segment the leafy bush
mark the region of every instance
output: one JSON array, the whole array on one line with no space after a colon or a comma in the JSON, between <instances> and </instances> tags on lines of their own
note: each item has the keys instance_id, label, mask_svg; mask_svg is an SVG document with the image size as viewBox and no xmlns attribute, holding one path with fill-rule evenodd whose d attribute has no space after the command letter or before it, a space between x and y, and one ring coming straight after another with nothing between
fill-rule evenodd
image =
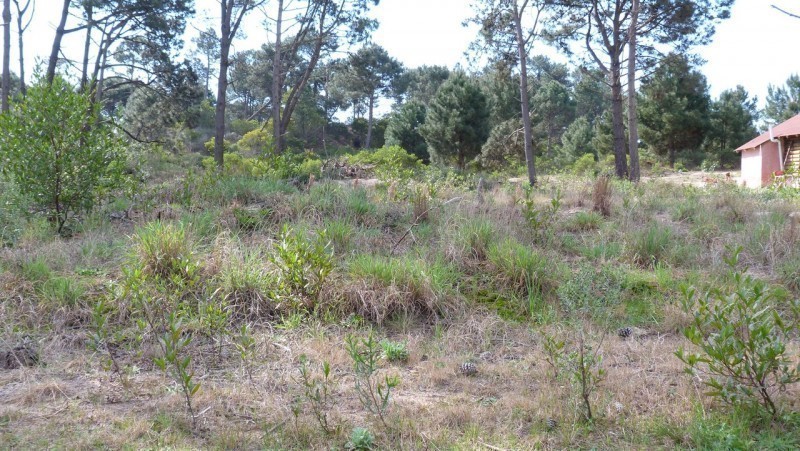
<instances>
[{"instance_id":1,"label":"leafy bush","mask_svg":"<svg viewBox=\"0 0 800 451\"><path fill-rule=\"evenodd\" d=\"M265 126L260 126L245 133L240 140L235 144L239 151L247 151L262 155L273 152L273 146L271 129L268 124Z\"/></svg>"},{"instance_id":2,"label":"leafy bush","mask_svg":"<svg viewBox=\"0 0 800 451\"><path fill-rule=\"evenodd\" d=\"M346 157L349 163L355 165L375 165L375 175L382 180L409 180L416 172L422 168L422 161L416 156L410 153L398 146L387 146L374 151L364 150L356 154Z\"/></svg>"},{"instance_id":3,"label":"leafy bush","mask_svg":"<svg viewBox=\"0 0 800 451\"><path fill-rule=\"evenodd\" d=\"M288 226L284 226L279 236L273 254L268 258L278 269L278 285L290 296L299 297L298 301L306 304L310 301L315 301L334 265L333 258L333 253L325 230L319 231L314 240L308 240L301 234L292 230Z\"/></svg>"},{"instance_id":4,"label":"leafy bush","mask_svg":"<svg viewBox=\"0 0 800 451\"><path fill-rule=\"evenodd\" d=\"M684 310L692 314L692 323L683 331L686 338L700 350L696 353L688 353L682 348L676 352L677 357L688 366L687 371L692 374L698 371L698 364L703 364L703 369L711 375L705 382L710 388L710 394L728 403L759 406L773 418L777 417L779 410L775 397L789 385L800 382L800 363L794 362L792 352L787 348L800 318L800 300L790 301L778 308L773 290L764 283L744 274L736 269L741 248L736 248L725 260L729 266L734 284L733 289L727 290L715 288L699 295L694 287L685 290ZM784 309L791 311L791 316L784 313Z\"/></svg>"},{"instance_id":5,"label":"leafy bush","mask_svg":"<svg viewBox=\"0 0 800 451\"><path fill-rule=\"evenodd\" d=\"M98 104L94 104L87 95L78 93L64 80L57 77L50 86L42 80L29 89L27 96L9 112L0 115L0 146L7 153L3 166L12 176L19 190L45 211L60 233L71 216L91 209L101 199L124 185L126 164L119 135L101 120Z\"/></svg>"},{"instance_id":6,"label":"leafy bush","mask_svg":"<svg viewBox=\"0 0 800 451\"><path fill-rule=\"evenodd\" d=\"M593 154L588 153L583 155L575 161L572 165L572 172L579 175L592 175L596 173L598 169L597 163Z\"/></svg>"}]
</instances>

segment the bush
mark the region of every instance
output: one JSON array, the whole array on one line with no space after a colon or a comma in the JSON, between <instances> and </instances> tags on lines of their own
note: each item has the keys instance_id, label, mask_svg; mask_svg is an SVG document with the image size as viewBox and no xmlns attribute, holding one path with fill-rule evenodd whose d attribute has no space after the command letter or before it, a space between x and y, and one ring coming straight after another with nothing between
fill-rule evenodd
<instances>
[{"instance_id":1,"label":"bush","mask_svg":"<svg viewBox=\"0 0 800 451\"><path fill-rule=\"evenodd\" d=\"M347 157L348 162L352 165L374 165L375 175L382 180L406 180L412 177L416 172L422 168L422 161L417 157L398 146L389 146L373 151L365 150L358 153Z\"/></svg>"},{"instance_id":2,"label":"bush","mask_svg":"<svg viewBox=\"0 0 800 451\"><path fill-rule=\"evenodd\" d=\"M785 390L788 385L800 382L800 363L793 362L791 350L787 349L800 317L800 300L788 301L786 307L792 312L791 318L777 308L775 294L767 285L736 270L741 246L724 259L729 266L734 284L733 290L713 289L699 295L695 288L685 289L684 310L692 314L692 323L683 331L686 338L700 350L696 353L687 353L681 348L675 353L688 367L686 372L695 373L699 364L704 364L705 369L712 377L705 380L711 395L734 405L757 405L775 419L780 412L775 399L778 392Z\"/></svg>"},{"instance_id":3,"label":"bush","mask_svg":"<svg viewBox=\"0 0 800 451\"><path fill-rule=\"evenodd\" d=\"M242 151L246 151L261 155L273 152L274 151L270 123L264 126L258 127L245 133L242 137L236 144L237 148Z\"/></svg>"},{"instance_id":4,"label":"bush","mask_svg":"<svg viewBox=\"0 0 800 451\"><path fill-rule=\"evenodd\" d=\"M579 175L591 175L595 174L598 170L594 155L587 153L578 158L572 165L572 172Z\"/></svg>"},{"instance_id":5,"label":"bush","mask_svg":"<svg viewBox=\"0 0 800 451\"><path fill-rule=\"evenodd\" d=\"M121 141L117 133L101 120L98 107L87 95L76 93L66 81L57 77L50 86L42 80L31 88L24 100L14 105L13 111L0 115L0 147L8 154L3 165L13 178L21 193L28 196L45 211L60 233L71 216L90 209L111 190L120 188L125 180L125 163Z\"/></svg>"}]
</instances>

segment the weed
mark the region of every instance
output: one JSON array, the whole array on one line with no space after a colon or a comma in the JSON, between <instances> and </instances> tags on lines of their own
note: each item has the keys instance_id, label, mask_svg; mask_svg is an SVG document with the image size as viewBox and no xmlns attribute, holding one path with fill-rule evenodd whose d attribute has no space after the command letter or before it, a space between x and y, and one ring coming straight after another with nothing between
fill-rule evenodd
<instances>
[{"instance_id":1,"label":"weed","mask_svg":"<svg viewBox=\"0 0 800 451\"><path fill-rule=\"evenodd\" d=\"M593 418L591 404L591 397L597 389L598 385L605 377L605 370L601 367L602 361L602 357L599 352L603 339L593 348L591 345L586 343L585 334L582 329L578 339L577 348L566 356L566 360L569 366L571 382L578 387L578 393L583 405L584 410L583 414L585 419L590 422Z\"/></svg>"},{"instance_id":2,"label":"weed","mask_svg":"<svg viewBox=\"0 0 800 451\"><path fill-rule=\"evenodd\" d=\"M41 284L39 291L41 297L48 302L54 305L61 306L76 306L83 297L86 290L82 284L66 277L53 277Z\"/></svg>"},{"instance_id":3,"label":"weed","mask_svg":"<svg viewBox=\"0 0 800 451\"><path fill-rule=\"evenodd\" d=\"M621 300L621 285L618 277L613 270L603 267L599 269L589 266L584 266L566 282L560 285L556 291L563 307L569 312L579 312L583 314L608 314Z\"/></svg>"},{"instance_id":4,"label":"weed","mask_svg":"<svg viewBox=\"0 0 800 451\"><path fill-rule=\"evenodd\" d=\"M303 355L299 358L301 363L299 368L300 378L300 382L303 388L303 394L307 403L310 407L314 416L324 433L328 436L337 429L331 426L329 418L329 413L332 409L333 405L332 393L335 389L335 382L332 377L330 364L325 360L321 367L320 375L315 376L309 366L306 356Z\"/></svg>"},{"instance_id":5,"label":"weed","mask_svg":"<svg viewBox=\"0 0 800 451\"><path fill-rule=\"evenodd\" d=\"M563 353L566 342L548 334L543 334L543 345L546 355L546 360L553 371L553 378L554 380L558 379L560 369L563 365L562 361L564 357Z\"/></svg>"},{"instance_id":6,"label":"weed","mask_svg":"<svg viewBox=\"0 0 800 451\"><path fill-rule=\"evenodd\" d=\"M245 368L249 380L252 382L252 367L256 352L256 342L253 336L251 326L244 322L241 326L238 332L234 337L233 343Z\"/></svg>"},{"instance_id":7,"label":"weed","mask_svg":"<svg viewBox=\"0 0 800 451\"><path fill-rule=\"evenodd\" d=\"M519 295L527 297L528 293L535 292L542 292L548 282L548 274L552 269L552 265L545 257L529 246L525 246L512 239L507 239L489 246L487 258L503 281Z\"/></svg>"},{"instance_id":8,"label":"weed","mask_svg":"<svg viewBox=\"0 0 800 451\"><path fill-rule=\"evenodd\" d=\"M374 449L374 441L375 439L372 433L368 429L357 427L352 431L349 441L346 443L345 448L350 451L368 451Z\"/></svg>"},{"instance_id":9,"label":"weed","mask_svg":"<svg viewBox=\"0 0 800 451\"><path fill-rule=\"evenodd\" d=\"M671 229L656 223L651 223L649 226L637 235L633 244L634 258L639 265L646 266L653 266L669 257L673 239L673 234Z\"/></svg>"},{"instance_id":10,"label":"weed","mask_svg":"<svg viewBox=\"0 0 800 451\"><path fill-rule=\"evenodd\" d=\"M595 230L599 228L603 220L602 216L598 213L593 211L594 212L577 212L571 219L567 227L568 230L577 232L584 231Z\"/></svg>"},{"instance_id":11,"label":"weed","mask_svg":"<svg viewBox=\"0 0 800 451\"><path fill-rule=\"evenodd\" d=\"M533 187L524 186L524 196L520 201L523 216L530 227L533 233L535 239L540 240L544 238L551 230L550 230L557 217L558 212L561 206L562 193L560 189L556 190L555 194L548 205L543 208L538 207L533 196Z\"/></svg>"},{"instance_id":12,"label":"weed","mask_svg":"<svg viewBox=\"0 0 800 451\"><path fill-rule=\"evenodd\" d=\"M186 354L186 349L191 342L191 335L184 333L182 320L174 312L169 314L167 321L168 330L158 339L164 355L154 359L154 363L163 371L170 373L183 392L188 411L192 421L192 426L196 429L196 418L192 403L192 397L196 394L200 387L199 383L194 382L194 376L189 368L191 364L191 357Z\"/></svg>"},{"instance_id":13,"label":"weed","mask_svg":"<svg viewBox=\"0 0 800 451\"><path fill-rule=\"evenodd\" d=\"M138 263L146 274L152 275L164 280L172 280L176 278L187 282L194 281L199 275L199 263L195 260L195 256L183 225L176 225L172 223L164 223L160 221L154 221L138 229L133 238L135 255L138 259Z\"/></svg>"},{"instance_id":14,"label":"weed","mask_svg":"<svg viewBox=\"0 0 800 451\"><path fill-rule=\"evenodd\" d=\"M406 342L396 342L388 340L382 340L380 344L383 350L383 355L389 362L406 362L409 357L409 353Z\"/></svg>"},{"instance_id":15,"label":"weed","mask_svg":"<svg viewBox=\"0 0 800 451\"><path fill-rule=\"evenodd\" d=\"M347 351L353 362L353 367L355 375L355 388L362 406L372 414L377 415L384 427L388 427L385 417L390 404L392 390L400 384L399 377L386 375L382 379L377 374L381 353L381 348L371 331L367 338L359 338L349 335L346 339Z\"/></svg>"}]
</instances>

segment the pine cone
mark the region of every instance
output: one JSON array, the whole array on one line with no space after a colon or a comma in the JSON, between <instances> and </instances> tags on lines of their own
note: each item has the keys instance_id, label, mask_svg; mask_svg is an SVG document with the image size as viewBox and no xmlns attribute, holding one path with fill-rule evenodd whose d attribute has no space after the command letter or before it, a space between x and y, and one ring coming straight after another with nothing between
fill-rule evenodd
<instances>
[{"instance_id":1,"label":"pine cone","mask_svg":"<svg viewBox=\"0 0 800 451\"><path fill-rule=\"evenodd\" d=\"M473 376L478 373L477 372L477 367L474 363L470 362L466 362L462 364L461 364L459 368L459 370L463 375L468 376Z\"/></svg>"},{"instance_id":2,"label":"pine cone","mask_svg":"<svg viewBox=\"0 0 800 451\"><path fill-rule=\"evenodd\" d=\"M626 327L618 329L617 333L619 337L625 339L631 337L633 333L633 329L630 327Z\"/></svg>"}]
</instances>

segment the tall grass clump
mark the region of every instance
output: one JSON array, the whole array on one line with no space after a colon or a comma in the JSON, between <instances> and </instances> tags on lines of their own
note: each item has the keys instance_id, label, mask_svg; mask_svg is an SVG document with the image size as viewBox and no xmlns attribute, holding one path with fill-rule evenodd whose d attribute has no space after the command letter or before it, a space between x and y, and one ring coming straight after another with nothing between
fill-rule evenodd
<instances>
[{"instance_id":1,"label":"tall grass clump","mask_svg":"<svg viewBox=\"0 0 800 451\"><path fill-rule=\"evenodd\" d=\"M155 221L137 229L133 237L133 247L134 259L140 266L144 274L167 280L177 279L188 280L193 279L197 274L199 267L192 245L184 226L179 224Z\"/></svg>"},{"instance_id":2,"label":"tall grass clump","mask_svg":"<svg viewBox=\"0 0 800 451\"><path fill-rule=\"evenodd\" d=\"M611 214L612 198L613 191L610 177L606 176L601 176L596 179L593 186L592 198L593 206L593 210L608 218Z\"/></svg>"},{"instance_id":3,"label":"tall grass clump","mask_svg":"<svg viewBox=\"0 0 800 451\"><path fill-rule=\"evenodd\" d=\"M488 247L487 259L492 265L497 276L501 283L523 297L533 293L540 293L553 286L551 275L554 263L532 248L524 245L513 239L507 239L498 243L494 243Z\"/></svg>"},{"instance_id":4,"label":"tall grass clump","mask_svg":"<svg viewBox=\"0 0 800 451\"><path fill-rule=\"evenodd\" d=\"M632 245L633 256L635 261L642 266L654 266L658 263L668 259L672 245L674 235L671 229L663 225L653 222L635 235Z\"/></svg>"},{"instance_id":5,"label":"tall grass clump","mask_svg":"<svg viewBox=\"0 0 800 451\"><path fill-rule=\"evenodd\" d=\"M249 249L242 252L236 252L223 262L219 272L215 277L214 283L218 293L230 307L235 317L250 319L262 319L273 315L278 307L274 301L274 291L277 285L276 278L265 265L265 259L259 249Z\"/></svg>"},{"instance_id":6,"label":"tall grass clump","mask_svg":"<svg viewBox=\"0 0 800 451\"><path fill-rule=\"evenodd\" d=\"M494 224L490 221L484 218L462 218L461 224L457 228L450 244L452 256L453 260L461 260L469 258L481 261L486 260L490 246L496 237L496 229Z\"/></svg>"},{"instance_id":7,"label":"tall grass clump","mask_svg":"<svg viewBox=\"0 0 800 451\"><path fill-rule=\"evenodd\" d=\"M453 288L458 279L459 274L456 268L439 260L431 262L423 259L406 256L395 258L363 254L357 256L348 263L350 286L347 291L350 307L360 314L379 323L397 313L419 314L428 316L446 313L455 307Z\"/></svg>"}]
</instances>

